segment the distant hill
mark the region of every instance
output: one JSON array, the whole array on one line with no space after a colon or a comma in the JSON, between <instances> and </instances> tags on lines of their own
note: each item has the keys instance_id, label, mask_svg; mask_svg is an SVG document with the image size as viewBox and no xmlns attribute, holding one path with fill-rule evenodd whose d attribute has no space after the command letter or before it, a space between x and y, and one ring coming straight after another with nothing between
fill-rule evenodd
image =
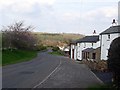
<instances>
[{"instance_id":1,"label":"distant hill","mask_svg":"<svg viewBox=\"0 0 120 90\"><path fill-rule=\"evenodd\" d=\"M38 39L38 44L41 44L45 46L64 46L68 44L73 40L74 40L84 37L84 35L80 34L65 33L48 33L34 32L35 35Z\"/></svg>"}]
</instances>

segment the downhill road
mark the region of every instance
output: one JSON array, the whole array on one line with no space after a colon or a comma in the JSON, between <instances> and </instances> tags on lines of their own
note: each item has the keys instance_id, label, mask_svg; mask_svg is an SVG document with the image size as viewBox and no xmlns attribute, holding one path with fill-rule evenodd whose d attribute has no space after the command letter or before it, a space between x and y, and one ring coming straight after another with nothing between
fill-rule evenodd
<instances>
[{"instance_id":1,"label":"downhill road","mask_svg":"<svg viewBox=\"0 0 120 90\"><path fill-rule=\"evenodd\" d=\"M26 62L24 62L16 64L5 66L2 69L2 87L5 88L86 88L90 86L99 85L97 84L102 84L102 83L84 64L79 64L76 62L66 57L60 56L54 56L47 53L49 52L41 52L43 53L38 53L38 56L34 59L30 61Z\"/></svg>"}]
</instances>

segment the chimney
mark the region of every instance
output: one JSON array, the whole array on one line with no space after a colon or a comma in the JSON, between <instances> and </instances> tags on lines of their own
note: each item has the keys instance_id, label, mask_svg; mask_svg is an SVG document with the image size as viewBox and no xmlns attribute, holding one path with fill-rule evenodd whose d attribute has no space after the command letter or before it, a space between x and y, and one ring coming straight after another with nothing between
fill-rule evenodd
<instances>
[{"instance_id":1,"label":"chimney","mask_svg":"<svg viewBox=\"0 0 120 90\"><path fill-rule=\"evenodd\" d=\"M93 35L96 35L96 30L94 30L93 33Z\"/></svg>"},{"instance_id":2,"label":"chimney","mask_svg":"<svg viewBox=\"0 0 120 90\"><path fill-rule=\"evenodd\" d=\"M116 26L117 24L116 20L114 19L113 18L112 25L112 26Z\"/></svg>"},{"instance_id":3,"label":"chimney","mask_svg":"<svg viewBox=\"0 0 120 90\"><path fill-rule=\"evenodd\" d=\"M120 25L120 0L118 3L118 25Z\"/></svg>"}]
</instances>

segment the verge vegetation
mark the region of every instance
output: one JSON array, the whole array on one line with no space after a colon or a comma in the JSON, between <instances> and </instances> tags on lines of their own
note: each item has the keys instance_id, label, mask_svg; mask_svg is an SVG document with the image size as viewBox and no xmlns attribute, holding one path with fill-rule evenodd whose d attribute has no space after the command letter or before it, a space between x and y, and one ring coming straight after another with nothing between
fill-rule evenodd
<instances>
[{"instance_id":1,"label":"verge vegetation","mask_svg":"<svg viewBox=\"0 0 120 90\"><path fill-rule=\"evenodd\" d=\"M4 50L2 54L2 65L4 66L10 64L14 64L20 62L22 62L30 60L35 57L37 56L37 51L32 51L34 50L30 51L32 50L13 50L11 53L11 50Z\"/></svg>"},{"instance_id":2,"label":"verge vegetation","mask_svg":"<svg viewBox=\"0 0 120 90\"><path fill-rule=\"evenodd\" d=\"M33 58L37 56L37 51L43 50L47 48L43 46L37 44L37 39L33 33L32 34L33 27L31 26L25 26L23 22L17 22L13 24L5 27L1 30L2 32L2 49L1 47L2 51L2 65L14 64L15 63L31 60Z\"/></svg>"},{"instance_id":3,"label":"verge vegetation","mask_svg":"<svg viewBox=\"0 0 120 90\"><path fill-rule=\"evenodd\" d=\"M63 51L62 51L57 47L52 47L52 52L49 52L49 54L62 56L64 55Z\"/></svg>"}]
</instances>

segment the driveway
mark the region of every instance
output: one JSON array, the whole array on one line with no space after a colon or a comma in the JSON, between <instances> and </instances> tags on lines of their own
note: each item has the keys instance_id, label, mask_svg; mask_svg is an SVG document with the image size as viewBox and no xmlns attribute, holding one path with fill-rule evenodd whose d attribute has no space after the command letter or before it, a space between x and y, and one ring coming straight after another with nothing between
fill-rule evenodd
<instances>
[{"instance_id":1,"label":"driveway","mask_svg":"<svg viewBox=\"0 0 120 90\"><path fill-rule=\"evenodd\" d=\"M5 66L1 69L3 70L2 76L3 88L85 88L96 85L102 84L102 82L89 70L87 66L83 64L79 64L76 62L75 61L63 56L54 56L47 53L49 52L41 52L43 53L38 53L38 56L34 59L30 61L26 62L24 62L16 64Z\"/></svg>"}]
</instances>

